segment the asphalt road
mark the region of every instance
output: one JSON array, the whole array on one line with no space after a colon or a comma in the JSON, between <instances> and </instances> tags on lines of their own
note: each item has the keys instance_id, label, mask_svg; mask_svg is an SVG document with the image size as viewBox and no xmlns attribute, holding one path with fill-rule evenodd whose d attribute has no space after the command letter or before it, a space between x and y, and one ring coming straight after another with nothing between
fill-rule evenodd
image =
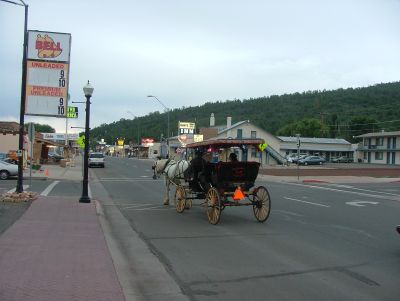
<instances>
[{"instance_id":1,"label":"asphalt road","mask_svg":"<svg viewBox=\"0 0 400 301\"><path fill-rule=\"evenodd\" d=\"M354 184L350 185L261 182L255 183L269 188L272 200L272 211L268 220L261 224L256 221L250 207L227 208L223 211L220 223L216 227L209 224L203 208L199 206L200 201L191 209L179 215L172 205L168 207L162 205L165 188L162 180L152 180L151 161L122 158L107 158L106 169L91 169L93 176L91 185L94 198L109 200L105 207L115 204L135 231L161 263L189 300L396 300L400 300L398 281L400 277L400 237L393 228L400 223L400 183L376 184ZM113 229L122 249L128 243L123 226ZM141 254L127 254L135 259ZM170 196L173 199L174 188Z\"/></svg>"},{"instance_id":2,"label":"asphalt road","mask_svg":"<svg viewBox=\"0 0 400 301\"><path fill-rule=\"evenodd\" d=\"M226 208L218 225L213 227L209 222L199 200L191 210L178 214L172 205L168 207L162 205L165 189L162 179L152 181L151 161L121 158L107 158L106 168L92 168L90 185L94 200L100 200L103 204L106 218L119 220L110 231L125 261L121 265L129 268L120 279L124 287L124 276L135 291L141 290L147 300L167 300L166 294L171 293L170 300L186 299L193 300L312 300L400 300L398 281L400 277L400 237L394 230L394 226L400 223L400 183L374 184L315 184L266 182L260 181L255 184L267 186L272 197L272 211L269 219L263 225L256 221L250 207ZM76 196L78 201L81 191L81 181L49 181L32 180L32 186L26 189L50 196ZM10 204L4 202L0 207L0 234L29 207L29 203ZM15 188L16 180L0 181L0 194ZM138 242L144 241L148 249L138 249ZM115 203L121 214L117 215L111 209ZM145 270L152 269L155 274L147 275ZM132 232L137 233L138 239L132 239ZM163 269L153 263L155 258ZM113 257L115 263L118 267L118 258ZM185 298L178 298L181 291Z\"/></svg>"}]
</instances>

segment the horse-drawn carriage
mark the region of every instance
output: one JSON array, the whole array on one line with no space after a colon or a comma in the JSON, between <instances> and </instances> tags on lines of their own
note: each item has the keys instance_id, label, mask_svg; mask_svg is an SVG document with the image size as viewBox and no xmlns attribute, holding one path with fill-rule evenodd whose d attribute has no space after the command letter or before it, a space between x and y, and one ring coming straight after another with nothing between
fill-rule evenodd
<instances>
[{"instance_id":1,"label":"horse-drawn carriage","mask_svg":"<svg viewBox=\"0 0 400 301\"><path fill-rule=\"evenodd\" d=\"M261 139L215 139L193 143L187 145L187 151L200 150L219 153L219 157L217 161L205 162L199 176L194 177L192 172L187 172L190 168L189 162L184 160L176 161L156 162L154 169L154 176L157 173L165 173L166 177L167 191L167 200L169 195L169 186L172 182L176 187L174 200L177 213L181 213L186 209L190 209L194 199L205 200L201 205L205 206L208 219L210 223L215 225L219 222L222 212L226 207L241 206L252 206L255 218L260 222L266 221L270 214L271 202L268 190L263 186L253 187L258 174L260 163L247 161L227 162L228 153L232 148L247 154L248 150L253 147L258 150L259 145L265 142Z\"/></svg>"}]
</instances>

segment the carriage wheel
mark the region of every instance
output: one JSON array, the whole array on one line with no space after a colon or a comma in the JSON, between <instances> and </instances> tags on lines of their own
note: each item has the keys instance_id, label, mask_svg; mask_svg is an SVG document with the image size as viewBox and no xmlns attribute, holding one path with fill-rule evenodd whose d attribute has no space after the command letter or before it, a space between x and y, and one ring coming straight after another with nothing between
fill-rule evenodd
<instances>
[{"instance_id":1,"label":"carriage wheel","mask_svg":"<svg viewBox=\"0 0 400 301\"><path fill-rule=\"evenodd\" d=\"M259 186L254 190L253 195L253 211L256 219L260 222L264 222L268 219L270 212L271 207L271 203L270 196L268 191L265 187L261 186Z\"/></svg>"},{"instance_id":2,"label":"carriage wheel","mask_svg":"<svg viewBox=\"0 0 400 301\"><path fill-rule=\"evenodd\" d=\"M179 213L181 213L183 212L185 208L186 198L186 194L185 190L183 186L177 186L174 199L176 211Z\"/></svg>"},{"instance_id":3,"label":"carriage wheel","mask_svg":"<svg viewBox=\"0 0 400 301\"><path fill-rule=\"evenodd\" d=\"M217 190L213 187L208 190L206 197L207 207L207 216L210 223L214 225L218 224L221 214L221 203L220 196Z\"/></svg>"}]
</instances>

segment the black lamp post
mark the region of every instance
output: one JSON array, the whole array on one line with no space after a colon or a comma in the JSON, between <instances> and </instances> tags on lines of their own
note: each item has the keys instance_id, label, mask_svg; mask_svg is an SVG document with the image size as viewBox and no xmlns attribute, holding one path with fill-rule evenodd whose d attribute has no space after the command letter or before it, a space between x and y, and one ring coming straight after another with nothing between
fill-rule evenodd
<instances>
[{"instance_id":1,"label":"black lamp post","mask_svg":"<svg viewBox=\"0 0 400 301\"><path fill-rule=\"evenodd\" d=\"M90 99L94 90L94 88L90 85L89 80L88 82L83 88L84 93L86 98L86 114L85 133L85 137L84 160L84 171L82 196L79 200L80 203L88 203L92 202L88 194L88 162L89 144L90 140L89 135L90 105Z\"/></svg>"},{"instance_id":2,"label":"black lamp post","mask_svg":"<svg viewBox=\"0 0 400 301\"><path fill-rule=\"evenodd\" d=\"M169 108L164 105L156 96L152 95L148 95L147 97L151 98L155 98L165 109L167 112L167 132L167 147L168 145L167 154L169 158L169 146L170 124L170 119L169 112L170 112Z\"/></svg>"},{"instance_id":3,"label":"black lamp post","mask_svg":"<svg viewBox=\"0 0 400 301\"><path fill-rule=\"evenodd\" d=\"M24 6L25 10L24 27L23 57L22 62L22 70L21 93L20 115L19 132L19 136L18 159L18 174L16 190L17 193L23 193L23 151L24 147L23 143L24 129L25 102L26 86L26 80L27 68L26 64L28 37L27 29L28 17L28 6L23 0L18 0L22 3L6 0L0 0L2 2L10 3L15 5Z\"/></svg>"},{"instance_id":4,"label":"black lamp post","mask_svg":"<svg viewBox=\"0 0 400 301\"><path fill-rule=\"evenodd\" d=\"M147 97L152 98L154 98L164 107L167 112L167 119L168 117L167 126L167 137L168 139L170 134L169 129L170 131L169 122L170 124L169 120L170 120L169 116L169 112L170 112L169 108L164 105L156 96L152 95L148 95Z\"/></svg>"}]
</instances>

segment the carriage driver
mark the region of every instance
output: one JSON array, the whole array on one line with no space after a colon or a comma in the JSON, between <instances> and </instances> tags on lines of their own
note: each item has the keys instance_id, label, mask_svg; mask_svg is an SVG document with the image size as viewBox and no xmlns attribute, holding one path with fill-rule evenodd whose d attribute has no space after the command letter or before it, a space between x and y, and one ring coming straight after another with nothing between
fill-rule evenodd
<instances>
[{"instance_id":1,"label":"carriage driver","mask_svg":"<svg viewBox=\"0 0 400 301\"><path fill-rule=\"evenodd\" d=\"M187 171L188 171L188 173L189 177L193 176L193 182L197 184L204 181L202 173L204 170L207 163L207 162L203 157L203 151L200 149L196 149L195 152L195 156L190 162L190 166Z\"/></svg>"}]
</instances>

